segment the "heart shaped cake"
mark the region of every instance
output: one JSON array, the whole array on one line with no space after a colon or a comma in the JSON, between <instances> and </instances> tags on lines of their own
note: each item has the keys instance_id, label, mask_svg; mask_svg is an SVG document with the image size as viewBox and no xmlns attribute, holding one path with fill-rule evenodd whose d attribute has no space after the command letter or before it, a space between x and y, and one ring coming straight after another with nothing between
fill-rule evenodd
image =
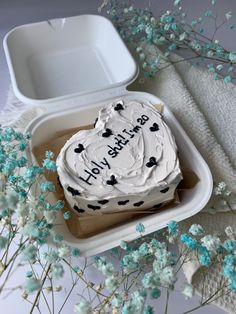
<instances>
[{"instance_id":1,"label":"heart shaped cake","mask_svg":"<svg viewBox=\"0 0 236 314\"><path fill-rule=\"evenodd\" d=\"M57 159L57 168L61 184L64 190L65 196L70 206L80 215L91 215L100 213L117 212L133 209L159 208L162 204L173 199L175 190L182 177L174 138L169 128L164 121L160 112L147 102L133 101L117 101L108 105L100 110L94 129L80 131L72 136L63 147Z\"/></svg>"}]
</instances>

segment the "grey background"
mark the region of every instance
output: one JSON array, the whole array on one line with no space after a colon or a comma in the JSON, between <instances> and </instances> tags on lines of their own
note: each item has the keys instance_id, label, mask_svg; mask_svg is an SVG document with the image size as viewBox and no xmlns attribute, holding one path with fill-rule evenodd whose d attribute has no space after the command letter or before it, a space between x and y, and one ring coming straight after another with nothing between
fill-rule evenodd
<instances>
[{"instance_id":1,"label":"grey background","mask_svg":"<svg viewBox=\"0 0 236 314\"><path fill-rule=\"evenodd\" d=\"M15 26L58 17L64 17L88 13L96 14L100 1L96 0L81 1L76 0L0 0L0 38L1 42L6 33ZM16 313L28 313L29 305L14 294L5 299L0 299L1 313L15 314ZM6 63L3 49L1 44L0 49L0 110L5 104L10 83L10 79ZM192 19L200 16L208 9L212 9L211 0L184 0L182 5L183 9ZM198 305L199 300L197 296L190 300L185 301L179 292L175 292L170 299L170 307L168 313L175 314L182 313L188 309ZM231 23L236 23L235 15L236 11L236 0L218 0L215 7L220 21L226 12L231 11L234 16ZM222 43L225 48L232 50L236 50L236 31L227 32L224 26L216 37ZM165 10L170 8L172 1L166 0L140 1L136 0L137 5L141 5L146 3L150 3L154 12L158 15ZM226 313L212 305L195 311L200 314L215 314ZM155 303L156 313L164 313L163 307L165 300L165 295ZM72 305L79 301L74 297L68 304L68 305L62 313L72 313L73 309ZM214 27L213 23L208 23L206 27L205 34L211 34ZM185 280L182 272L179 277L178 286L180 290ZM97 280L96 273L91 273L94 282ZM64 280L70 281L69 276L66 276ZM17 282L17 273L15 279ZM57 296L60 298L60 294Z\"/></svg>"}]
</instances>

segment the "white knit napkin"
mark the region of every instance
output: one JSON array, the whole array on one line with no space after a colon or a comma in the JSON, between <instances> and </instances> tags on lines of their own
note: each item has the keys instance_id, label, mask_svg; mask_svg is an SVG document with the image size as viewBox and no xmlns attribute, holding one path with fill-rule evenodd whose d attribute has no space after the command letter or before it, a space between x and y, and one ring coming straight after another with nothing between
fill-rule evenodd
<instances>
[{"instance_id":1,"label":"white knit napkin","mask_svg":"<svg viewBox=\"0 0 236 314\"><path fill-rule=\"evenodd\" d=\"M135 83L132 89L140 89L155 94L166 102L208 164L210 168L215 182L224 181L232 192L236 193L236 130L235 126L236 118L236 87L232 84L225 85L223 81L215 81L212 74L204 70L192 66L186 62L180 62L161 70L156 78L149 81L144 84ZM203 294L206 298L215 292L220 280L220 267L211 267L206 273L197 261L190 261L182 267L188 281L192 283L198 293ZM194 223L202 224L207 234L212 234L223 233L226 226L231 225L236 231L236 212L232 213L231 211L224 212L220 210L214 215L210 214L204 210L200 213L180 223L182 232L187 231L190 225ZM214 303L230 313L236 313L236 295L231 293L226 297L217 299ZM173 60L178 61L179 57L173 55Z\"/></svg>"},{"instance_id":2,"label":"white knit napkin","mask_svg":"<svg viewBox=\"0 0 236 314\"><path fill-rule=\"evenodd\" d=\"M232 84L225 85L222 81L215 81L210 73L200 69L195 68L186 62L181 62L160 71L157 77L143 84L137 82L130 87L136 90L143 90L156 95L165 101L170 107L172 111L183 127L208 164L212 172L215 181L225 181L231 190L236 193L236 186L234 183L236 179L236 130L235 126L236 116L236 87ZM8 99L6 106L0 115L0 123L2 124L15 126L23 130L30 121L35 117L41 114L46 110L43 106L29 108L16 99L10 88ZM230 212L220 212L214 215L211 215L203 211L193 217L182 222L181 227L182 230L187 230L192 223L198 223L204 226L207 233L223 232L227 225L231 225L236 229L236 215ZM184 266L184 271L188 280L193 283L197 290L202 291L204 280L204 293L206 297L213 292L219 282L219 274L220 270L215 267L209 270L203 280L202 273L202 269L197 262L190 262ZM215 303L231 313L236 313L236 298L231 294L226 298L219 298ZM175 60L180 57L172 56Z\"/></svg>"}]
</instances>

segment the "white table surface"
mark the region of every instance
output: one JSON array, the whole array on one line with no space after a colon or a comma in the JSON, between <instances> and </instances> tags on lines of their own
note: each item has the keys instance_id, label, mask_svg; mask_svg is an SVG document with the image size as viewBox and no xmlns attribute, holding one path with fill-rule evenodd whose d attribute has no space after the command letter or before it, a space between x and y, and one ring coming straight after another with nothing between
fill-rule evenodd
<instances>
[{"instance_id":1,"label":"white table surface","mask_svg":"<svg viewBox=\"0 0 236 314\"><path fill-rule=\"evenodd\" d=\"M6 33L15 26L58 17L63 17L88 13L96 14L98 5L100 4L100 0L88 0L86 1L76 0L0 0L0 38L1 42ZM29 304L22 299L15 292L5 299L0 299L0 313L14 314L18 313L22 314L29 313ZM171 296L170 301L169 314L179 314L197 305L200 299L196 296L190 300L185 301L182 295L178 291ZM0 110L4 107L7 97L7 93L10 83L10 79L2 46L0 46L0 69L1 73L0 78ZM211 7L210 0L189 0L183 2L183 7L188 14L193 18L198 17L204 12ZM236 12L236 0L218 0L216 6L219 18L226 12L231 11L235 16ZM222 29L217 37L225 47L232 50L236 50L235 31L231 33L231 36ZM171 0L151 1L154 12L161 12L166 9L170 8ZM216 314L225 313L224 311L212 305L198 310L195 313L204 314ZM78 303L78 298L75 292L62 313L66 314L73 313L73 304ZM156 313L163 313L163 306L165 303L165 298L164 296L154 303ZM20 269L19 272L14 274L14 278L11 283L13 286L20 283L22 273ZM94 282L98 281L99 275L92 270L89 275ZM178 286L180 289L185 281L184 275L180 272ZM70 281L68 272L63 279L63 285L69 287ZM61 299L65 296L64 292L56 294L56 304L60 303ZM206 26L206 33L211 31L213 26ZM136 0L136 3L140 4L146 1ZM44 309L43 314L49 313ZM235 23L235 18L231 21ZM78 292L80 287L76 287Z\"/></svg>"}]
</instances>

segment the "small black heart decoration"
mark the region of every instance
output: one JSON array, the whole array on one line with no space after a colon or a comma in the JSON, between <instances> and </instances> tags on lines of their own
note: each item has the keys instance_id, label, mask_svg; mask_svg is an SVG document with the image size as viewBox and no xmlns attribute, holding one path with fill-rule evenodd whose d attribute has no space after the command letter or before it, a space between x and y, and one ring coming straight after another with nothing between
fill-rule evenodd
<instances>
[{"instance_id":1,"label":"small black heart decoration","mask_svg":"<svg viewBox=\"0 0 236 314\"><path fill-rule=\"evenodd\" d=\"M125 200L123 201L118 201L118 205L121 206L123 206L127 204L128 202L129 204L129 200Z\"/></svg>"},{"instance_id":2,"label":"small black heart decoration","mask_svg":"<svg viewBox=\"0 0 236 314\"><path fill-rule=\"evenodd\" d=\"M144 204L144 201L139 201L141 202L134 203L133 206L138 207Z\"/></svg>"},{"instance_id":3,"label":"small black heart decoration","mask_svg":"<svg viewBox=\"0 0 236 314\"><path fill-rule=\"evenodd\" d=\"M78 144L78 148L75 148L74 151L76 153L81 153L84 149L83 145L82 144Z\"/></svg>"},{"instance_id":4,"label":"small black heart decoration","mask_svg":"<svg viewBox=\"0 0 236 314\"><path fill-rule=\"evenodd\" d=\"M148 162L146 164L147 167L150 168L157 165L157 162L155 157L150 157Z\"/></svg>"},{"instance_id":5,"label":"small black heart decoration","mask_svg":"<svg viewBox=\"0 0 236 314\"><path fill-rule=\"evenodd\" d=\"M111 185L112 186L116 184L117 182L117 181L114 175L111 175L110 180L108 180L106 181L107 185Z\"/></svg>"},{"instance_id":6,"label":"small black heart decoration","mask_svg":"<svg viewBox=\"0 0 236 314\"><path fill-rule=\"evenodd\" d=\"M67 187L67 191L71 193L73 197L74 196L80 195L80 192L77 190L69 186Z\"/></svg>"},{"instance_id":7,"label":"small black heart decoration","mask_svg":"<svg viewBox=\"0 0 236 314\"><path fill-rule=\"evenodd\" d=\"M88 204L87 207L94 210L94 211L97 210L101 209L101 207L99 206Z\"/></svg>"},{"instance_id":8,"label":"small black heart decoration","mask_svg":"<svg viewBox=\"0 0 236 314\"><path fill-rule=\"evenodd\" d=\"M75 210L79 213L84 213L85 211L85 210L80 208L76 205L74 205L73 209L74 207L74 211Z\"/></svg>"},{"instance_id":9,"label":"small black heart decoration","mask_svg":"<svg viewBox=\"0 0 236 314\"><path fill-rule=\"evenodd\" d=\"M114 108L115 112L116 111L124 110L124 108L122 104L123 103L117 103L117 104Z\"/></svg>"},{"instance_id":10,"label":"small black heart decoration","mask_svg":"<svg viewBox=\"0 0 236 314\"><path fill-rule=\"evenodd\" d=\"M169 191L169 187L165 187L167 188L160 190L161 193L165 193Z\"/></svg>"},{"instance_id":11,"label":"small black heart decoration","mask_svg":"<svg viewBox=\"0 0 236 314\"><path fill-rule=\"evenodd\" d=\"M108 200L99 200L98 203L102 205L104 205L108 203L110 201Z\"/></svg>"},{"instance_id":12,"label":"small black heart decoration","mask_svg":"<svg viewBox=\"0 0 236 314\"><path fill-rule=\"evenodd\" d=\"M152 132L155 132L159 130L159 127L157 123L153 123L153 124L150 128L151 133Z\"/></svg>"},{"instance_id":13,"label":"small black heart decoration","mask_svg":"<svg viewBox=\"0 0 236 314\"><path fill-rule=\"evenodd\" d=\"M162 207L163 204L161 203L154 205L153 208L158 209L161 207Z\"/></svg>"},{"instance_id":14,"label":"small black heart decoration","mask_svg":"<svg viewBox=\"0 0 236 314\"><path fill-rule=\"evenodd\" d=\"M108 138L108 137L112 135L112 132L108 127L102 135L102 137Z\"/></svg>"}]
</instances>

